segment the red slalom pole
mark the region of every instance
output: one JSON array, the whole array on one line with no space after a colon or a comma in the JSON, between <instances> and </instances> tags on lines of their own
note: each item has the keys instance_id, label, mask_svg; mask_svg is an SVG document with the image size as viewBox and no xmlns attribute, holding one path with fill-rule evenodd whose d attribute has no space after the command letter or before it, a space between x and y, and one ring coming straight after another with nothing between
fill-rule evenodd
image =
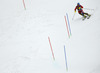
<instances>
[{"instance_id":1,"label":"red slalom pole","mask_svg":"<svg viewBox=\"0 0 100 73\"><path fill-rule=\"evenodd\" d=\"M66 25L67 30L69 38L70 38L69 29L68 28L66 16L64 16Z\"/></svg>"},{"instance_id":2,"label":"red slalom pole","mask_svg":"<svg viewBox=\"0 0 100 73\"><path fill-rule=\"evenodd\" d=\"M49 42L52 54L54 61L55 59L52 47L49 36L48 38Z\"/></svg>"},{"instance_id":3,"label":"red slalom pole","mask_svg":"<svg viewBox=\"0 0 100 73\"><path fill-rule=\"evenodd\" d=\"M26 10L25 1L23 0L24 9Z\"/></svg>"}]
</instances>

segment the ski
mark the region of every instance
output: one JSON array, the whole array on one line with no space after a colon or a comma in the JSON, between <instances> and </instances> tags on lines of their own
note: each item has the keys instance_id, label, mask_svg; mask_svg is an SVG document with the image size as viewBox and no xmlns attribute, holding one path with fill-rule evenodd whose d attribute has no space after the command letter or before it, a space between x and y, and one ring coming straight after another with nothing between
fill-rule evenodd
<instances>
[{"instance_id":1,"label":"ski","mask_svg":"<svg viewBox=\"0 0 100 73\"><path fill-rule=\"evenodd\" d=\"M82 20L84 20L88 17L83 17Z\"/></svg>"},{"instance_id":2,"label":"ski","mask_svg":"<svg viewBox=\"0 0 100 73\"><path fill-rule=\"evenodd\" d=\"M91 15L86 18L88 19L92 16Z\"/></svg>"},{"instance_id":3,"label":"ski","mask_svg":"<svg viewBox=\"0 0 100 73\"><path fill-rule=\"evenodd\" d=\"M84 17L81 19L84 20L87 18L88 20L91 16L92 15Z\"/></svg>"}]
</instances>

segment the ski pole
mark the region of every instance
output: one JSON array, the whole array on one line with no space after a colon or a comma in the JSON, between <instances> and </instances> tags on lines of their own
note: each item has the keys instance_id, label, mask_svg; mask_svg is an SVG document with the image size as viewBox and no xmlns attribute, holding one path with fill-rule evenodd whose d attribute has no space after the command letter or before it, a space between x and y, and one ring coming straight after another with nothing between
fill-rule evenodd
<instances>
[{"instance_id":1,"label":"ski pole","mask_svg":"<svg viewBox=\"0 0 100 73\"><path fill-rule=\"evenodd\" d=\"M72 19L73 20L74 20L75 14L75 12Z\"/></svg>"},{"instance_id":2,"label":"ski pole","mask_svg":"<svg viewBox=\"0 0 100 73\"><path fill-rule=\"evenodd\" d=\"M93 10L95 9L84 8L83 9L89 10Z\"/></svg>"}]
</instances>

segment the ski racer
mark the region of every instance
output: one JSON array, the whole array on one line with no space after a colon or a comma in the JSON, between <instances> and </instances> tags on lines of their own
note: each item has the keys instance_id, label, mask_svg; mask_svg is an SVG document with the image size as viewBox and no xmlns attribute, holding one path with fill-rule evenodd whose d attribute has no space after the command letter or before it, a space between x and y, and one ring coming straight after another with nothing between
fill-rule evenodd
<instances>
[{"instance_id":1,"label":"ski racer","mask_svg":"<svg viewBox=\"0 0 100 73\"><path fill-rule=\"evenodd\" d=\"M78 13L84 17L85 19L88 15L88 17L92 16L89 14L84 12L82 8L83 8L82 4L81 6L80 3L77 3L77 5L74 10L76 14L76 10L78 10Z\"/></svg>"}]
</instances>

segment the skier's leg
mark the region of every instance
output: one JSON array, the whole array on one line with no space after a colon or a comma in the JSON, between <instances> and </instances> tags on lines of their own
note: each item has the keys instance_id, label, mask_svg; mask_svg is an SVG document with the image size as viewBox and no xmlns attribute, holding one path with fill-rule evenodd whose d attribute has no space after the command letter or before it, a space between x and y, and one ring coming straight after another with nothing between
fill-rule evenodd
<instances>
[{"instance_id":1,"label":"skier's leg","mask_svg":"<svg viewBox=\"0 0 100 73\"><path fill-rule=\"evenodd\" d=\"M85 16L84 12L82 12L82 16L85 18L86 18L86 14Z\"/></svg>"},{"instance_id":2,"label":"skier's leg","mask_svg":"<svg viewBox=\"0 0 100 73\"><path fill-rule=\"evenodd\" d=\"M91 16L91 15L87 13L83 13L86 14L84 15Z\"/></svg>"},{"instance_id":3,"label":"skier's leg","mask_svg":"<svg viewBox=\"0 0 100 73\"><path fill-rule=\"evenodd\" d=\"M80 12L79 14L83 16Z\"/></svg>"},{"instance_id":4,"label":"skier's leg","mask_svg":"<svg viewBox=\"0 0 100 73\"><path fill-rule=\"evenodd\" d=\"M84 14L82 13L78 13L82 16L84 16Z\"/></svg>"},{"instance_id":5,"label":"skier's leg","mask_svg":"<svg viewBox=\"0 0 100 73\"><path fill-rule=\"evenodd\" d=\"M85 16L84 13L78 13L85 18L87 17Z\"/></svg>"}]
</instances>

